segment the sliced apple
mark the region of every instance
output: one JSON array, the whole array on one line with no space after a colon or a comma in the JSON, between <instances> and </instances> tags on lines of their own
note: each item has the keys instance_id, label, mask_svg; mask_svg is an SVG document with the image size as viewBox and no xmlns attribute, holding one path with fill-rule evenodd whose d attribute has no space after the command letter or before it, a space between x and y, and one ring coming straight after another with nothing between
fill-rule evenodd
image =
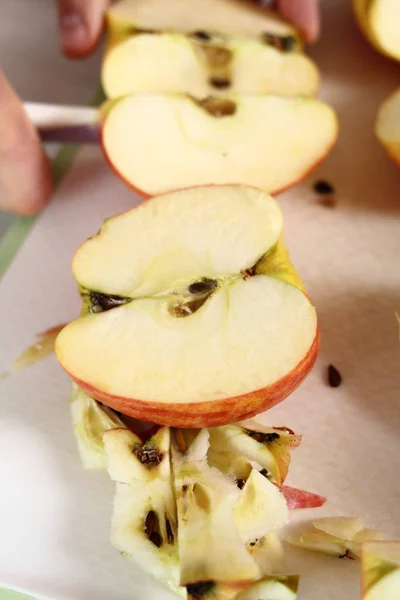
<instances>
[{"instance_id":1,"label":"sliced apple","mask_svg":"<svg viewBox=\"0 0 400 600\"><path fill-rule=\"evenodd\" d=\"M377 119L375 125L375 132L377 137L391 158L400 166L400 88L399 88L382 103L378 112Z\"/></svg>"},{"instance_id":2,"label":"sliced apple","mask_svg":"<svg viewBox=\"0 0 400 600\"><path fill-rule=\"evenodd\" d=\"M369 541L362 544L361 564L362 572L362 594L363 600L398 600L400 597L400 541Z\"/></svg>"},{"instance_id":3,"label":"sliced apple","mask_svg":"<svg viewBox=\"0 0 400 600\"><path fill-rule=\"evenodd\" d=\"M106 221L100 233L83 244L74 257L73 270L83 296L92 307L89 312L65 327L56 340L56 354L61 364L76 382L93 397L127 415L161 424L186 427L214 426L254 415L284 399L307 375L316 358L319 336L315 310L301 289L301 284L281 244L282 217L275 200L259 190L243 186L208 187L177 192L153 199L126 213ZM284 471L291 437L279 431L280 444L288 438L288 447L275 444Z\"/></svg>"},{"instance_id":4,"label":"sliced apple","mask_svg":"<svg viewBox=\"0 0 400 600\"><path fill-rule=\"evenodd\" d=\"M152 31L173 31L185 33L205 32L210 33L219 32L229 34L250 35L255 36L265 33L274 34L280 36L297 36L296 30L276 13L271 11L267 11L255 3L244 0L202 0L200 11L197 0L164 0L161 9L159 0L120 0L111 7L106 15L110 32L129 32L133 30Z\"/></svg>"},{"instance_id":5,"label":"sliced apple","mask_svg":"<svg viewBox=\"0 0 400 600\"><path fill-rule=\"evenodd\" d=\"M270 533L248 544L248 549L257 563L262 575L270 575L283 572L284 568L284 549L279 534L275 531L271 531Z\"/></svg>"},{"instance_id":6,"label":"sliced apple","mask_svg":"<svg viewBox=\"0 0 400 600\"><path fill-rule=\"evenodd\" d=\"M337 123L334 111L320 100L309 98L283 98L278 96L231 94L199 100L178 94L134 94L110 102L103 108L102 147L109 163L127 184L144 195L151 196L182 188L204 184L248 184L272 193L280 191L296 183L321 162L334 144L337 134Z\"/></svg>"},{"instance_id":7,"label":"sliced apple","mask_svg":"<svg viewBox=\"0 0 400 600\"><path fill-rule=\"evenodd\" d=\"M360 557L361 548L361 544L368 540L382 540L384 536L381 532L374 530L364 528L362 521L358 518L346 517L329 517L312 522L315 529L303 533L299 536L293 536L288 538L289 543L310 550L321 552L343 558L349 558L354 559Z\"/></svg>"},{"instance_id":8,"label":"sliced apple","mask_svg":"<svg viewBox=\"0 0 400 600\"><path fill-rule=\"evenodd\" d=\"M162 428L148 441L144 443L132 432L126 429L114 429L104 433L104 445L108 460L108 469L111 477L116 483L111 531L111 541L114 547L129 557L144 570L175 588L179 585L179 562L177 542L177 522L175 501L172 484L169 453L170 443L170 433L168 428Z\"/></svg>"},{"instance_id":9,"label":"sliced apple","mask_svg":"<svg viewBox=\"0 0 400 600\"><path fill-rule=\"evenodd\" d=\"M70 401L71 412L73 425L78 448L83 466L87 469L99 470L106 469L107 465L107 461L104 449L103 436L106 431L115 428L124 428L125 426L114 411L98 403L75 384L73 384L73 392Z\"/></svg>"},{"instance_id":10,"label":"sliced apple","mask_svg":"<svg viewBox=\"0 0 400 600\"><path fill-rule=\"evenodd\" d=\"M176 92L186 93L199 99L228 92L255 93L271 93L283 96L312 95L317 91L319 79L318 70L312 61L301 53L289 50L297 48L295 44L288 46L288 51L275 47L272 42L276 39L272 36L257 39L233 38L219 35L204 41L199 36L170 33L143 33L139 32L118 41L110 40L102 65L102 84L108 98L115 98L135 92L151 93Z\"/></svg>"},{"instance_id":11,"label":"sliced apple","mask_svg":"<svg viewBox=\"0 0 400 600\"><path fill-rule=\"evenodd\" d=\"M354 9L361 29L368 39L379 51L388 56L400 61L400 38L399 34L400 16L400 5L398 0L353 0Z\"/></svg>"}]
</instances>

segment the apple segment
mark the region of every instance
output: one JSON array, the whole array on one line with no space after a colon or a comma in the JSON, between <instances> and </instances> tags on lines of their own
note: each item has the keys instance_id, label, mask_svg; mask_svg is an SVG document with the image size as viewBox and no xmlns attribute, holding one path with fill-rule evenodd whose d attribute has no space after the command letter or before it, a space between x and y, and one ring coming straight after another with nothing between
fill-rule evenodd
<instances>
[{"instance_id":1,"label":"apple segment","mask_svg":"<svg viewBox=\"0 0 400 600\"><path fill-rule=\"evenodd\" d=\"M63 329L56 340L56 355L62 366L90 396L127 415L161 424L186 427L215 426L252 416L284 399L307 375L316 358L319 336L315 310L307 297L282 245L282 217L276 202L262 191L244 186L211 186L176 192L153 199L126 213L107 220L99 234L85 242L73 257L73 272L90 311ZM295 438L279 432L275 446L279 456L279 467L284 473L288 450ZM243 433L253 447L259 446L255 440Z\"/></svg>"},{"instance_id":2,"label":"apple segment","mask_svg":"<svg viewBox=\"0 0 400 600\"><path fill-rule=\"evenodd\" d=\"M110 164L126 183L145 195L150 196L192 186L214 184L248 184L272 193L280 191L299 181L327 155L337 138L337 123L334 111L322 101L311 98L287 98L271 95L226 94L222 97L213 97L197 100L185 94L133 94L111 102L104 107L101 134L103 151Z\"/></svg>"},{"instance_id":3,"label":"apple segment","mask_svg":"<svg viewBox=\"0 0 400 600\"><path fill-rule=\"evenodd\" d=\"M169 451L170 447L170 432L168 428L162 428L151 439L144 443L132 432L126 429L113 429L104 434L104 445L108 461L108 469L110 476L116 483L111 531L111 541L114 547L125 555L129 555L141 568L175 588L179 585L179 561L177 543L177 524L175 500L172 486Z\"/></svg>"},{"instance_id":4,"label":"apple segment","mask_svg":"<svg viewBox=\"0 0 400 600\"><path fill-rule=\"evenodd\" d=\"M188 594L188 600L295 600L297 596L298 582L300 578L296 575L274 575L263 578L251 584L219 584L212 581L203 582L187 586Z\"/></svg>"},{"instance_id":5,"label":"apple segment","mask_svg":"<svg viewBox=\"0 0 400 600\"><path fill-rule=\"evenodd\" d=\"M73 391L70 401L70 405L73 425L76 439L82 463L84 468L98 470L106 469L107 462L104 450L103 437L105 431L116 428L124 428L125 426L115 413L107 407L99 404L75 384L73 384Z\"/></svg>"},{"instance_id":6,"label":"apple segment","mask_svg":"<svg viewBox=\"0 0 400 600\"><path fill-rule=\"evenodd\" d=\"M313 522L314 530L306 531L298 537L294 536L288 538L289 543L310 550L321 552L342 558L349 558L354 559L359 558L361 550L361 544L369 540L381 540L385 538L382 533L376 530L364 528L362 521L358 518L344 517L331 517L321 519Z\"/></svg>"},{"instance_id":7,"label":"apple segment","mask_svg":"<svg viewBox=\"0 0 400 600\"><path fill-rule=\"evenodd\" d=\"M362 594L363 600L397 600L400 596L400 541L367 541L362 546L361 562L362 576Z\"/></svg>"},{"instance_id":8,"label":"apple segment","mask_svg":"<svg viewBox=\"0 0 400 600\"><path fill-rule=\"evenodd\" d=\"M220 453L230 452L241 457L245 457L258 465L269 480L279 486L283 484L287 474L290 462L290 451L301 443L301 436L292 435L261 424L255 421L250 423L255 428L243 427L239 424L220 427L211 430L211 447L214 453Z\"/></svg>"},{"instance_id":9,"label":"apple segment","mask_svg":"<svg viewBox=\"0 0 400 600\"><path fill-rule=\"evenodd\" d=\"M111 7L106 15L110 33L131 32L135 30L149 31L174 31L184 33L204 32L209 33L219 32L234 35L248 35L255 36L265 33L274 34L278 36L297 36L296 30L276 13L264 9L252 2L236 0L202 0L200 11L197 0L163 0L162 10L158 0L120 0Z\"/></svg>"},{"instance_id":10,"label":"apple segment","mask_svg":"<svg viewBox=\"0 0 400 600\"><path fill-rule=\"evenodd\" d=\"M375 132L377 137L391 158L400 166L400 87L381 104L379 109L375 126Z\"/></svg>"},{"instance_id":11,"label":"apple segment","mask_svg":"<svg viewBox=\"0 0 400 600\"><path fill-rule=\"evenodd\" d=\"M254 93L271 93L283 96L311 96L317 91L319 80L318 70L313 62L303 54L296 51L297 45L294 38L281 38L265 35L257 39L233 38L219 34L211 37L202 32L188 35L157 32L143 33L137 32L132 35L110 40L102 63L102 85L108 98L115 98L135 92L148 93L185 93L200 99L229 92ZM282 40L293 40L283 45Z\"/></svg>"},{"instance_id":12,"label":"apple segment","mask_svg":"<svg viewBox=\"0 0 400 600\"><path fill-rule=\"evenodd\" d=\"M400 14L400 6L398 0L353 0L354 10L361 29L369 41L382 53L397 60L400 60L400 38L399 34Z\"/></svg>"}]
</instances>

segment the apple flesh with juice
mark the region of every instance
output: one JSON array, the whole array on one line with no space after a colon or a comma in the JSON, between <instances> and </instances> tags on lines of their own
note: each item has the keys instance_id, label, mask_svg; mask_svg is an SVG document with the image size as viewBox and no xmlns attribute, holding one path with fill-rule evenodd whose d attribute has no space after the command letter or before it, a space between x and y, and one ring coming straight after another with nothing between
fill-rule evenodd
<instances>
[{"instance_id":1,"label":"apple flesh with juice","mask_svg":"<svg viewBox=\"0 0 400 600\"><path fill-rule=\"evenodd\" d=\"M375 125L375 132L378 139L391 158L400 166L400 87L381 104L379 109L377 119Z\"/></svg>"},{"instance_id":2,"label":"apple flesh with juice","mask_svg":"<svg viewBox=\"0 0 400 600\"><path fill-rule=\"evenodd\" d=\"M306 294L282 244L282 214L276 202L261 190L244 186L208 186L183 190L155 198L123 214L107 220L98 234L84 243L73 257L73 271L87 307L81 317L63 328L56 341L56 354L59 362L77 384L95 399L127 415L146 421L180 427L216 426L250 417L280 402L300 384L315 363L319 342L319 331L315 310Z\"/></svg>"},{"instance_id":3,"label":"apple flesh with juice","mask_svg":"<svg viewBox=\"0 0 400 600\"><path fill-rule=\"evenodd\" d=\"M285 96L309 96L316 93L319 82L319 71L311 60L296 50L298 46L294 38L277 38L268 34L255 39L231 37L220 34L212 36L204 31L188 35L168 32L138 32L109 40L102 65L102 86L108 98L115 98L132 93L185 93L200 99L227 93L270 93ZM293 40L290 44L280 40Z\"/></svg>"},{"instance_id":4,"label":"apple flesh with juice","mask_svg":"<svg viewBox=\"0 0 400 600\"><path fill-rule=\"evenodd\" d=\"M362 578L362 594L363 600L398 600L400 597L400 541L367 541L362 544L361 560Z\"/></svg>"},{"instance_id":5,"label":"apple flesh with juice","mask_svg":"<svg viewBox=\"0 0 400 600\"><path fill-rule=\"evenodd\" d=\"M202 0L201 11L197 0L163 0L161 9L159 0L121 0L113 4L107 13L107 21L109 33L130 33L136 30L143 31L173 31L182 33L207 32L214 33L218 32L233 35L257 36L266 33L282 36L299 37L296 29L285 21L275 12L266 10L254 3L247 0Z\"/></svg>"},{"instance_id":6,"label":"apple flesh with juice","mask_svg":"<svg viewBox=\"0 0 400 600\"><path fill-rule=\"evenodd\" d=\"M228 94L222 97L197 100L184 94L134 94L106 103L102 111L101 137L102 147L108 161L117 174L131 187L147 197L191 186L215 184L247 184L271 193L281 191L300 180L323 160L335 142L337 134L336 113L326 104L314 98L287 98L271 95Z\"/></svg>"},{"instance_id":7,"label":"apple flesh with juice","mask_svg":"<svg viewBox=\"0 0 400 600\"><path fill-rule=\"evenodd\" d=\"M400 3L396 0L353 0L354 9L360 28L366 37L377 50L386 55L400 61L400 37L399 33L400 23Z\"/></svg>"}]
</instances>

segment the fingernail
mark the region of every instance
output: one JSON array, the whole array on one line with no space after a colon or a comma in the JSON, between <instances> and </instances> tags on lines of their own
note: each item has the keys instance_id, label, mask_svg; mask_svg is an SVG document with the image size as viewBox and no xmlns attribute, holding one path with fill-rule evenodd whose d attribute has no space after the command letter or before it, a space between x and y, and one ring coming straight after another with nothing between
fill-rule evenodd
<instances>
[{"instance_id":1,"label":"fingernail","mask_svg":"<svg viewBox=\"0 0 400 600\"><path fill-rule=\"evenodd\" d=\"M61 34L61 41L63 49L67 51L78 50L86 44L88 34L87 29L79 13L71 13L60 16Z\"/></svg>"}]
</instances>

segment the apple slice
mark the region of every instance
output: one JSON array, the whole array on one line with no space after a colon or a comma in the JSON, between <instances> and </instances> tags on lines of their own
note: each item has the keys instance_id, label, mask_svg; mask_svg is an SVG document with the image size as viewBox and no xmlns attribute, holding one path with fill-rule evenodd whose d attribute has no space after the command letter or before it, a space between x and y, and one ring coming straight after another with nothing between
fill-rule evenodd
<instances>
[{"instance_id":1,"label":"apple slice","mask_svg":"<svg viewBox=\"0 0 400 600\"><path fill-rule=\"evenodd\" d=\"M174 33L142 33L138 32L132 35L110 40L102 63L102 85L108 98L115 98L135 92L153 93L176 92L186 93L200 99L229 92L253 93L271 93L283 96L308 96L316 93L319 81L318 70L313 62L303 54L295 51L296 43L287 44L287 51L282 44L282 49L273 45L275 36L266 36L258 39L234 38L219 35L207 40L199 39L199 35L186 35Z\"/></svg>"},{"instance_id":2,"label":"apple slice","mask_svg":"<svg viewBox=\"0 0 400 600\"><path fill-rule=\"evenodd\" d=\"M389 96L381 105L379 109L375 126L375 132L377 137L391 158L400 166L400 87L394 93Z\"/></svg>"},{"instance_id":3,"label":"apple slice","mask_svg":"<svg viewBox=\"0 0 400 600\"><path fill-rule=\"evenodd\" d=\"M246 589L240 592L235 598L237 600L295 600L297 597L297 593L299 581L299 576L295 575L274 575L272 576L266 577L254 583Z\"/></svg>"},{"instance_id":4,"label":"apple slice","mask_svg":"<svg viewBox=\"0 0 400 600\"><path fill-rule=\"evenodd\" d=\"M284 569L284 549L279 534L275 531L271 531L270 533L252 542L247 545L248 549L258 565L262 575L269 575L282 572Z\"/></svg>"},{"instance_id":5,"label":"apple slice","mask_svg":"<svg viewBox=\"0 0 400 600\"><path fill-rule=\"evenodd\" d=\"M361 564L362 572L362 594L363 600L398 600L400 597L400 541L369 541L362 544Z\"/></svg>"},{"instance_id":6,"label":"apple slice","mask_svg":"<svg viewBox=\"0 0 400 600\"><path fill-rule=\"evenodd\" d=\"M100 470L105 470L107 467L107 461L104 449L103 436L106 431L115 428L125 428L124 424L119 418L114 411L98 403L75 384L73 384L73 391L70 401L70 405L73 425L78 448L83 466L87 469Z\"/></svg>"},{"instance_id":7,"label":"apple slice","mask_svg":"<svg viewBox=\"0 0 400 600\"><path fill-rule=\"evenodd\" d=\"M127 429L114 429L104 433L104 445L108 460L108 469L110 476L116 483L111 531L111 541L113 546L129 557L144 570L175 588L179 585L179 562L177 542L177 522L175 501L172 484L169 453L170 445L170 432L168 428L162 428L149 440L143 444L139 437Z\"/></svg>"},{"instance_id":8,"label":"apple slice","mask_svg":"<svg viewBox=\"0 0 400 600\"><path fill-rule=\"evenodd\" d=\"M400 12L400 6L398 0L353 0L354 9L361 29L369 41L374 45L377 50L390 57L395 59L400 60L400 38L399 34Z\"/></svg>"},{"instance_id":9,"label":"apple slice","mask_svg":"<svg viewBox=\"0 0 400 600\"><path fill-rule=\"evenodd\" d=\"M185 33L193 33L197 32L208 33L220 32L228 34L247 35L256 36L265 33L274 34L278 36L297 36L296 30L276 13L271 11L267 11L257 4L244 0L202 0L201 11L197 0L163 0L162 9L158 0L120 0L111 7L107 14L108 27L111 33L130 32L134 30L151 31L173 31Z\"/></svg>"},{"instance_id":10,"label":"apple slice","mask_svg":"<svg viewBox=\"0 0 400 600\"><path fill-rule=\"evenodd\" d=\"M210 186L177 192L153 199L126 213L106 221L100 233L83 244L74 257L73 270L83 296L89 304L89 312L65 327L56 340L56 354L62 366L89 395L125 414L148 421L182 427L214 426L252 416L284 399L304 378L312 367L317 354L319 335L315 310L301 288L301 282L289 261L281 241L282 217L276 202L262 191L244 186ZM282 448L280 461L284 468L286 449ZM291 437L279 431L281 441Z\"/></svg>"},{"instance_id":11,"label":"apple slice","mask_svg":"<svg viewBox=\"0 0 400 600\"><path fill-rule=\"evenodd\" d=\"M103 151L110 164L126 183L144 195L151 196L182 188L204 184L248 184L272 193L280 191L299 181L327 155L337 138L337 123L334 111L322 101L311 98L283 98L278 96L233 94L196 100L186 94L135 94L111 101L103 107L101 134Z\"/></svg>"},{"instance_id":12,"label":"apple slice","mask_svg":"<svg viewBox=\"0 0 400 600\"><path fill-rule=\"evenodd\" d=\"M313 522L314 530L306 531L299 536L293 536L288 538L289 543L306 549L320 552L343 558L348 558L355 559L360 557L361 544L368 540L382 540L384 536L381 532L374 530L364 528L362 522L359 518L345 517L328 517Z\"/></svg>"}]
</instances>

